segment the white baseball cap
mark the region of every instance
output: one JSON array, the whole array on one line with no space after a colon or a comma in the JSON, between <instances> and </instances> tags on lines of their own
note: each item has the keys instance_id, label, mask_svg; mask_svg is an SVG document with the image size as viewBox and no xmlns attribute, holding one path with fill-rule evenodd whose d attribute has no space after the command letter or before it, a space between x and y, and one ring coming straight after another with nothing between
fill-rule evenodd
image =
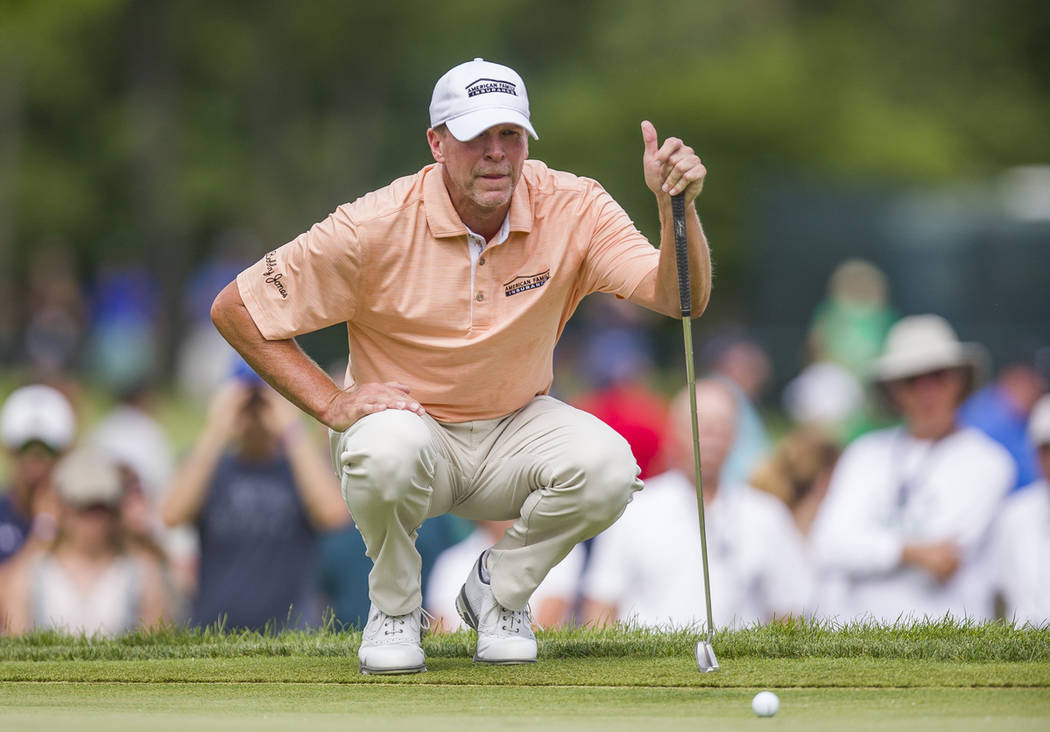
<instances>
[{"instance_id":1,"label":"white baseball cap","mask_svg":"<svg viewBox=\"0 0 1050 732\"><path fill-rule=\"evenodd\" d=\"M1032 410L1029 421L1028 429L1030 440L1037 448L1050 443L1050 394L1042 396L1036 403Z\"/></svg>"},{"instance_id":2,"label":"white baseball cap","mask_svg":"<svg viewBox=\"0 0 1050 732\"><path fill-rule=\"evenodd\" d=\"M69 506L82 507L97 505L117 507L122 500L124 489L120 474L116 466L99 452L88 448L78 448L60 460L55 469L53 478L56 491L60 499Z\"/></svg>"},{"instance_id":3,"label":"white baseball cap","mask_svg":"<svg viewBox=\"0 0 1050 732\"><path fill-rule=\"evenodd\" d=\"M40 441L56 451L65 450L74 441L76 422L73 410L67 398L58 390L49 386L37 384L19 388L8 397L0 411L0 438L6 448L16 450L33 441Z\"/></svg>"},{"instance_id":4,"label":"white baseball cap","mask_svg":"<svg viewBox=\"0 0 1050 732\"><path fill-rule=\"evenodd\" d=\"M529 102L524 82L516 72L508 67L476 58L472 61L456 66L444 74L435 85L430 108L431 128L445 124L455 138L464 142L472 139L494 125L503 124L516 124L524 128L534 139L539 139L530 122Z\"/></svg>"}]
</instances>

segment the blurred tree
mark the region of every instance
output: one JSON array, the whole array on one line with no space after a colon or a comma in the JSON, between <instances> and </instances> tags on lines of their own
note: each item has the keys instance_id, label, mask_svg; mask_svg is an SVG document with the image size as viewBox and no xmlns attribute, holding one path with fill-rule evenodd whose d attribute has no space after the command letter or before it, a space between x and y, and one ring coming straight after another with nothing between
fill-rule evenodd
<instances>
[{"instance_id":1,"label":"blurred tree","mask_svg":"<svg viewBox=\"0 0 1050 732\"><path fill-rule=\"evenodd\" d=\"M838 180L863 179L908 184L988 175L1006 166L1050 160L1050 49L1050 4L1037 0L892 2L755 0L684 3L677 0L515 0L481 5L471 0L376 2L257 0L251 3L160 0L0 1L0 270L17 272L26 265L22 251L56 235L74 242L86 268L127 247L158 272L169 318L185 277L228 229L248 231L270 246L286 241L340 204L428 162L424 132L430 91L437 76L451 65L478 55L513 65L527 78L540 141L533 143L532 156L602 181L651 235L656 233L655 211L639 174L640 119L650 118L662 135L679 135L696 147L711 170L701 207L719 265L715 320L739 310L754 189L764 180L803 175ZM161 336L169 347L179 332L174 320Z\"/></svg>"}]
</instances>

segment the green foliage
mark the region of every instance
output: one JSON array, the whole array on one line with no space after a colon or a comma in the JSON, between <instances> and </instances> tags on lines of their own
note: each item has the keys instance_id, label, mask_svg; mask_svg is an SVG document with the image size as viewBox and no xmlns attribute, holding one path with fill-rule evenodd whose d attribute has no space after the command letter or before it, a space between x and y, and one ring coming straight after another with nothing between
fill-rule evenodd
<instances>
[{"instance_id":1,"label":"green foliage","mask_svg":"<svg viewBox=\"0 0 1050 732\"><path fill-rule=\"evenodd\" d=\"M1039 2L798 3L781 0L691 3L578 0L571 2L443 3L256 2L251 4L114 0L0 4L0 66L16 84L21 146L16 172L17 240L21 246L58 234L97 258L119 228L145 238L150 212L138 193L146 177L157 176L189 237L187 257L203 257L217 232L232 226L252 228L266 242L286 240L337 205L428 161L423 135L431 85L452 64L478 54L519 66L528 81L541 138L533 154L602 180L652 232L654 213L638 174L639 120L649 116L663 134L681 135L699 149L712 168L704 213L724 242L746 216L747 188L762 176L793 168L830 175L922 180L983 174L1009 164L1047 160L1048 52L1039 39L1048 26L1048 6ZM172 169L152 172L140 160L159 145L171 152ZM170 94L157 130L138 106L153 104Z\"/></svg>"}]
</instances>

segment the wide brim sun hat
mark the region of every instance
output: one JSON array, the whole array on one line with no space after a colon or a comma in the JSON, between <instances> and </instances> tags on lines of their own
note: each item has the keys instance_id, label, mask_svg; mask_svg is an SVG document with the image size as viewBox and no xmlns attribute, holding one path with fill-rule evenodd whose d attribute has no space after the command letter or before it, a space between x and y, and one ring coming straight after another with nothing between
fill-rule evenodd
<instances>
[{"instance_id":1,"label":"wide brim sun hat","mask_svg":"<svg viewBox=\"0 0 1050 732\"><path fill-rule=\"evenodd\" d=\"M960 341L951 325L941 316L926 314L906 317L896 323L888 334L882 355L873 362L870 371L871 380L877 384L883 384L945 369L959 368L968 372L971 390L983 379L986 372L988 359L986 350L980 344Z\"/></svg>"}]
</instances>

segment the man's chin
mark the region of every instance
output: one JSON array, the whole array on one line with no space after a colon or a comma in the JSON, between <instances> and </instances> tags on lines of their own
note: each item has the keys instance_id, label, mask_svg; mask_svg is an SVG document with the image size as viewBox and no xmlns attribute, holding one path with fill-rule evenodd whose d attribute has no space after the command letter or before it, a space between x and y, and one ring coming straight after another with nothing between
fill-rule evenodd
<instances>
[{"instance_id":1,"label":"man's chin","mask_svg":"<svg viewBox=\"0 0 1050 732\"><path fill-rule=\"evenodd\" d=\"M474 197L475 203L480 207L486 209L497 209L508 204L511 198L511 190L504 191L482 191L477 193Z\"/></svg>"}]
</instances>

